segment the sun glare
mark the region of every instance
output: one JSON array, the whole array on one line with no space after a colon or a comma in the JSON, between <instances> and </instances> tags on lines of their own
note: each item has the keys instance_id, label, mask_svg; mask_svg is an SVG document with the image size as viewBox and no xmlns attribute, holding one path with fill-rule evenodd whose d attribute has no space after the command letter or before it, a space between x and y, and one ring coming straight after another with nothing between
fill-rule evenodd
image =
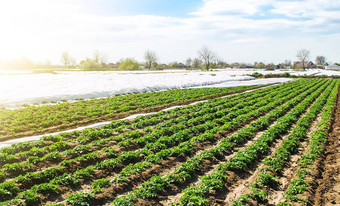
<instances>
[{"instance_id":1,"label":"sun glare","mask_svg":"<svg viewBox=\"0 0 340 206\"><path fill-rule=\"evenodd\" d=\"M60 7L50 1L35 0L31 1L17 0L9 1L0 1L0 26L1 32L0 37L0 61L18 60L22 57L26 57L30 59L39 59L41 54L45 53L41 51L51 39L53 35L53 31L50 29L53 25L55 17L53 14L53 10ZM49 46L50 49L56 49Z\"/></svg>"}]
</instances>

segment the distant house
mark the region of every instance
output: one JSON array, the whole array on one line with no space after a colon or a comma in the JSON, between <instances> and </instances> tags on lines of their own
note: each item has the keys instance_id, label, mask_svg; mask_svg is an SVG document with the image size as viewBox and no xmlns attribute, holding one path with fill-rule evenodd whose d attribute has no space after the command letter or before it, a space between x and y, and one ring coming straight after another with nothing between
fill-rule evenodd
<instances>
[{"instance_id":1,"label":"distant house","mask_svg":"<svg viewBox=\"0 0 340 206\"><path fill-rule=\"evenodd\" d=\"M328 70L340 70L340 66L336 65L328 65L330 66L325 66L325 69Z\"/></svg>"},{"instance_id":2,"label":"distant house","mask_svg":"<svg viewBox=\"0 0 340 206\"><path fill-rule=\"evenodd\" d=\"M325 69L326 66L329 66L328 63L324 63L326 64L321 65L323 64L318 64L316 65L318 69Z\"/></svg>"},{"instance_id":3,"label":"distant house","mask_svg":"<svg viewBox=\"0 0 340 206\"><path fill-rule=\"evenodd\" d=\"M280 69L282 67L279 65L273 65L273 69Z\"/></svg>"},{"instance_id":4,"label":"distant house","mask_svg":"<svg viewBox=\"0 0 340 206\"><path fill-rule=\"evenodd\" d=\"M305 68L309 68L314 69L318 67L311 61L307 62L309 61L304 61L304 66ZM302 67L301 63L302 65L302 62L300 61L294 61L293 64L293 66L300 66Z\"/></svg>"},{"instance_id":5,"label":"distant house","mask_svg":"<svg viewBox=\"0 0 340 206\"><path fill-rule=\"evenodd\" d=\"M316 63L315 65L311 60L309 63L308 61L307 68L313 69L316 69L317 67Z\"/></svg>"},{"instance_id":6,"label":"distant house","mask_svg":"<svg viewBox=\"0 0 340 206\"><path fill-rule=\"evenodd\" d=\"M234 68L240 68L242 66L238 63L236 62L231 64L232 68L236 69Z\"/></svg>"},{"instance_id":7,"label":"distant house","mask_svg":"<svg viewBox=\"0 0 340 206\"><path fill-rule=\"evenodd\" d=\"M294 61L293 64L295 66L301 65L303 63L300 61ZM305 61L304 62L305 67L307 67L308 63L309 62Z\"/></svg>"}]
</instances>

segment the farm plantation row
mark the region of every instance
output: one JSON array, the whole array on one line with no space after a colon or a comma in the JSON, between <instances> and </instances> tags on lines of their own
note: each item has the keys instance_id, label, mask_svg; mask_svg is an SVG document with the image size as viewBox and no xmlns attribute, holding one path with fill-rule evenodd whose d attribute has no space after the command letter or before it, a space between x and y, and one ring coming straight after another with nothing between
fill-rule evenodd
<instances>
[{"instance_id":1,"label":"farm plantation row","mask_svg":"<svg viewBox=\"0 0 340 206\"><path fill-rule=\"evenodd\" d=\"M54 136L45 136L35 143L20 143L1 149L0 158L0 205L159 205L243 205L247 204L280 205L294 205L314 200L305 193L314 187L309 181L313 172L313 164L323 152L331 124L340 81L328 79L305 79L258 89L248 92L157 113L152 115L140 116L132 121L126 120L115 121L101 128L64 133Z\"/></svg>"}]
</instances>

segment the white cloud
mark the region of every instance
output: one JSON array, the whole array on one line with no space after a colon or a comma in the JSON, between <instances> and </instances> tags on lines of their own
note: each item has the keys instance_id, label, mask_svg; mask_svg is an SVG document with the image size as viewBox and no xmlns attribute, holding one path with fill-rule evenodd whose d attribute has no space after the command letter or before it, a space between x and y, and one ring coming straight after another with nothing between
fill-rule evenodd
<instances>
[{"instance_id":1,"label":"white cloud","mask_svg":"<svg viewBox=\"0 0 340 206\"><path fill-rule=\"evenodd\" d=\"M262 37L264 38L249 38L241 39L241 38L233 40L233 41L230 42L233 44L245 44L252 43L256 43L260 42L265 43L266 38Z\"/></svg>"},{"instance_id":2,"label":"white cloud","mask_svg":"<svg viewBox=\"0 0 340 206\"><path fill-rule=\"evenodd\" d=\"M195 57L197 49L204 45L216 47L221 56L231 56L240 61L251 61L266 59L280 59L279 55L284 55L266 51L271 44L277 48L289 47L296 50L302 47L312 45L310 37L315 40L315 45L320 45L321 41L325 41L324 45L330 45L331 39L335 45L340 43L338 38L329 39L323 38L325 34L339 33L340 23L340 11L333 8L340 8L340 2L328 0L285 1L255 0L205 0L203 6L186 17L171 17L148 15L118 16L111 16L92 13L88 13L89 8L84 9L84 5L79 1L65 1L37 0L27 1L14 0L0 2L0 25L2 29L0 41L0 58L10 58L24 56L35 59L52 59L57 62L62 51L67 50L79 60L89 55L96 49L107 52L109 61L116 61L123 57L130 56L142 60L143 52L149 48L159 53L162 61L183 60L190 56ZM340 56L339 52L331 50L326 54L333 58ZM241 51L239 56L223 48ZM259 50L246 55L246 51ZM240 60L242 52L246 59ZM290 38L283 38L288 34ZM271 9L265 10L266 6ZM323 47L314 46L319 49Z\"/></svg>"},{"instance_id":3,"label":"white cloud","mask_svg":"<svg viewBox=\"0 0 340 206\"><path fill-rule=\"evenodd\" d=\"M271 1L267 0L241 0L243 1L237 0L205 0L204 2L204 6L197 11L196 12L192 12L191 14L199 16L222 15L220 14L224 15L245 14L250 15L254 14L259 11L260 6L268 4Z\"/></svg>"},{"instance_id":4,"label":"white cloud","mask_svg":"<svg viewBox=\"0 0 340 206\"><path fill-rule=\"evenodd\" d=\"M322 13L327 14L323 11L328 10L327 13L331 15L332 12L328 9L335 8L340 8L340 3L339 1L327 0L313 0L291 1L282 1L276 0L278 1L274 1L273 6L274 4L275 9L271 10L272 13L281 14L282 14L289 17L307 17L312 18L316 17L321 16Z\"/></svg>"}]
</instances>

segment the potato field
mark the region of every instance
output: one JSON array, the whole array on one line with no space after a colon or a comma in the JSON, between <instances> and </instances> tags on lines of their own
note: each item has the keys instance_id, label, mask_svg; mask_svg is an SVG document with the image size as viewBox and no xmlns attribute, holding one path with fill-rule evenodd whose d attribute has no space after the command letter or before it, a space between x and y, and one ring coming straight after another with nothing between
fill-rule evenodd
<instances>
[{"instance_id":1,"label":"potato field","mask_svg":"<svg viewBox=\"0 0 340 206\"><path fill-rule=\"evenodd\" d=\"M328 138L338 139L331 134L336 126L336 110L340 80L330 79L301 79L292 82L255 89L251 91L214 99L145 116L139 116L133 120L118 120L99 128L60 134L55 136L44 136L41 140L31 143L19 143L0 149L0 205L134 205L234 205L312 205L323 204L325 192L320 186L329 187L322 172L327 171L327 156ZM2 135L8 135L10 130ZM152 104L148 95L147 100Z\"/></svg>"},{"instance_id":2,"label":"potato field","mask_svg":"<svg viewBox=\"0 0 340 206\"><path fill-rule=\"evenodd\" d=\"M214 88L186 89L180 89L168 90L157 92L139 93L120 96L112 96L112 97L61 103L52 105L47 104L38 106L30 106L14 110L8 109L3 109L0 104L0 141L39 134L60 131L81 126L104 121L110 121L123 118L132 114L147 112L154 112L172 106L186 104L199 100L214 98L261 87L263 86L236 86L238 87Z\"/></svg>"}]
</instances>

